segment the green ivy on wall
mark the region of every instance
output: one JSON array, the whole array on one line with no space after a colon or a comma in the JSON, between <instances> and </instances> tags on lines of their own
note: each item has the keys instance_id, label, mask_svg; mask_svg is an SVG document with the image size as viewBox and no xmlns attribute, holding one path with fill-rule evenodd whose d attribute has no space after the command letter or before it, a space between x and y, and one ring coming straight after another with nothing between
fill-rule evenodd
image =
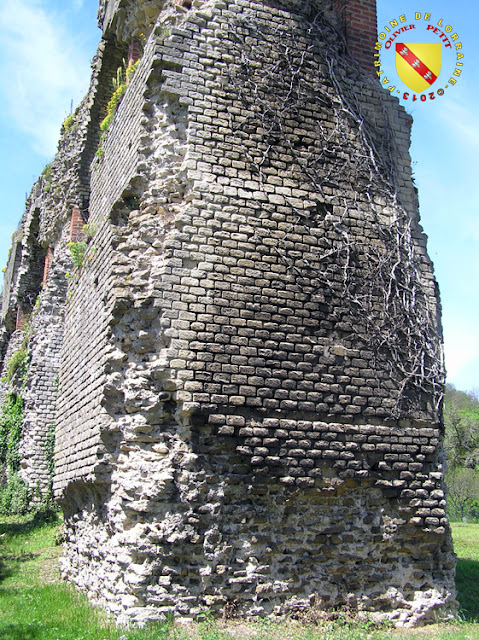
<instances>
[{"instance_id":1,"label":"green ivy on wall","mask_svg":"<svg viewBox=\"0 0 479 640\"><path fill-rule=\"evenodd\" d=\"M11 471L17 471L19 467L19 461L18 448L21 436L21 428L24 414L23 409L23 401L20 396L16 396L12 392L8 392L5 397L1 410L0 417L0 463L6 463Z\"/></svg>"},{"instance_id":2,"label":"green ivy on wall","mask_svg":"<svg viewBox=\"0 0 479 640\"><path fill-rule=\"evenodd\" d=\"M20 462L19 446L21 440L24 415L24 407L22 397L9 391L6 395L0 411L0 467L4 481L0 484L0 513L22 513L28 510L30 498L30 491L27 485L19 476Z\"/></svg>"},{"instance_id":3,"label":"green ivy on wall","mask_svg":"<svg viewBox=\"0 0 479 640\"><path fill-rule=\"evenodd\" d=\"M16 374L19 373L21 379L25 379L30 359L26 345L22 345L12 356L6 367L6 371L4 376L1 380L9 384Z\"/></svg>"},{"instance_id":4,"label":"green ivy on wall","mask_svg":"<svg viewBox=\"0 0 479 640\"><path fill-rule=\"evenodd\" d=\"M44 444L45 455L47 463L50 480L51 484L53 482L54 470L55 470L54 459L55 435L55 422L49 425L47 433Z\"/></svg>"},{"instance_id":5,"label":"green ivy on wall","mask_svg":"<svg viewBox=\"0 0 479 640\"><path fill-rule=\"evenodd\" d=\"M4 375L0 381L9 386L0 409L0 513L23 513L28 510L31 497L31 490L19 475L20 465L20 446L24 416L24 404L21 393L25 386L30 360L28 345L31 335L29 319L24 326L24 336L21 344L11 357L6 366Z\"/></svg>"}]
</instances>

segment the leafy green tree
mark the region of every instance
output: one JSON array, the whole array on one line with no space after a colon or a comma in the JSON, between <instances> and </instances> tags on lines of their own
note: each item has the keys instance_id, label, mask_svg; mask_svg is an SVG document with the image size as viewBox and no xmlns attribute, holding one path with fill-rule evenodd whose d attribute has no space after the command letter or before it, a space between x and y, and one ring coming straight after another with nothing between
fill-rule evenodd
<instances>
[{"instance_id":1,"label":"leafy green tree","mask_svg":"<svg viewBox=\"0 0 479 640\"><path fill-rule=\"evenodd\" d=\"M479 400L477 394L456 390L453 385L447 384L446 389L444 407L445 441L445 448L448 461L448 471L446 477L446 481L449 490L448 497L448 512L453 519L468 520L477 520L479 516Z\"/></svg>"},{"instance_id":2,"label":"leafy green tree","mask_svg":"<svg viewBox=\"0 0 479 640\"><path fill-rule=\"evenodd\" d=\"M469 516L473 518L476 514L477 500L479 496L479 471L469 468L461 467L457 467L448 471L446 478L446 482L448 486L448 502L450 515L463 521L467 520Z\"/></svg>"},{"instance_id":3,"label":"leafy green tree","mask_svg":"<svg viewBox=\"0 0 479 640\"><path fill-rule=\"evenodd\" d=\"M460 466L473 469L479 465L479 401L476 394L456 390L453 385L447 384L446 389L444 408L445 436L445 448L449 466L453 468Z\"/></svg>"}]
</instances>

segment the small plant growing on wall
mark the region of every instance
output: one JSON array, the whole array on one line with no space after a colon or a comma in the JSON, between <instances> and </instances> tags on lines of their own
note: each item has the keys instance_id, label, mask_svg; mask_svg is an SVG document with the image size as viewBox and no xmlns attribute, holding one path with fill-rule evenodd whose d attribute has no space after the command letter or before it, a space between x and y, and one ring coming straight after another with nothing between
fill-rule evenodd
<instances>
[{"instance_id":1,"label":"small plant growing on wall","mask_svg":"<svg viewBox=\"0 0 479 640\"><path fill-rule=\"evenodd\" d=\"M53 177L53 163L48 163L44 168L41 174L43 181L43 190L48 193L51 190Z\"/></svg>"},{"instance_id":2,"label":"small plant growing on wall","mask_svg":"<svg viewBox=\"0 0 479 640\"><path fill-rule=\"evenodd\" d=\"M85 235L87 239L87 243L91 238L93 238L97 231L97 226L91 223L89 223L84 225L82 230Z\"/></svg>"},{"instance_id":3,"label":"small plant growing on wall","mask_svg":"<svg viewBox=\"0 0 479 640\"><path fill-rule=\"evenodd\" d=\"M104 149L103 145L105 141L107 136L107 135L106 131L101 135L99 145L95 153L95 155L100 161L103 157L104 153Z\"/></svg>"},{"instance_id":4,"label":"small plant growing on wall","mask_svg":"<svg viewBox=\"0 0 479 640\"><path fill-rule=\"evenodd\" d=\"M118 107L129 83L140 61L140 59L134 63L126 66L125 60L123 67L118 67L116 76L113 80L114 91L107 105L107 115L100 124L100 129L105 132L109 130L110 125L114 118Z\"/></svg>"},{"instance_id":5,"label":"small plant growing on wall","mask_svg":"<svg viewBox=\"0 0 479 640\"><path fill-rule=\"evenodd\" d=\"M103 132L100 138L99 146L95 153L96 158L102 160L104 153L104 143L106 139L107 133L114 118L119 105L122 99L128 85L139 64L140 60L127 65L124 59L123 66L117 68L116 76L112 81L114 91L106 107L107 114L100 124L100 128Z\"/></svg>"},{"instance_id":6,"label":"small plant growing on wall","mask_svg":"<svg viewBox=\"0 0 479 640\"><path fill-rule=\"evenodd\" d=\"M62 127L65 132L69 131L72 127L74 120L74 114L69 114L71 115L67 116L63 122Z\"/></svg>"},{"instance_id":7,"label":"small plant growing on wall","mask_svg":"<svg viewBox=\"0 0 479 640\"><path fill-rule=\"evenodd\" d=\"M6 366L4 375L0 380L8 385L17 376L23 385L26 380L28 368L30 361L30 356L28 348L28 344L31 336L32 335L30 327L30 316L24 326L24 336L21 344L17 351L14 352Z\"/></svg>"},{"instance_id":8,"label":"small plant growing on wall","mask_svg":"<svg viewBox=\"0 0 479 640\"><path fill-rule=\"evenodd\" d=\"M22 379L25 377L29 362L29 356L28 352L27 347L22 345L22 347L14 353L12 357L8 363L6 369L6 374L2 380L8 383L12 380L16 373L19 372Z\"/></svg>"},{"instance_id":9,"label":"small plant growing on wall","mask_svg":"<svg viewBox=\"0 0 479 640\"><path fill-rule=\"evenodd\" d=\"M80 241L78 242L70 242L68 245L72 256L73 264L75 268L80 268L84 266L85 262L85 257L87 246L87 241Z\"/></svg>"},{"instance_id":10,"label":"small plant growing on wall","mask_svg":"<svg viewBox=\"0 0 479 640\"><path fill-rule=\"evenodd\" d=\"M79 105L73 112L73 101L72 99L70 109L70 113L64 120L62 124L62 133L65 133L71 130L73 131L77 129L79 125L74 122L77 115L79 111Z\"/></svg>"},{"instance_id":11,"label":"small plant growing on wall","mask_svg":"<svg viewBox=\"0 0 479 640\"><path fill-rule=\"evenodd\" d=\"M73 273L67 272L64 274L70 285L67 295L67 302L69 302L73 296L74 290L79 278L78 270L83 268L93 257L97 251L97 247L90 245L90 253L87 259L87 249L90 242L96 233L97 229L96 225L90 224L83 225L83 233L87 239L76 242L70 242L68 245L71 253L73 265L75 271Z\"/></svg>"}]
</instances>

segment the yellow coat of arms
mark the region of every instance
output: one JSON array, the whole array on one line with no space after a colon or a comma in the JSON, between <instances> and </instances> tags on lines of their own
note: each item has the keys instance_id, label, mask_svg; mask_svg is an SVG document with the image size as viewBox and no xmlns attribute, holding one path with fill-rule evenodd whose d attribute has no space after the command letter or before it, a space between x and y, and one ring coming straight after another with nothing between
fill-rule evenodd
<instances>
[{"instance_id":1,"label":"yellow coat of arms","mask_svg":"<svg viewBox=\"0 0 479 640\"><path fill-rule=\"evenodd\" d=\"M441 43L396 43L396 68L399 76L404 83L412 90L417 93L420 93L431 87L439 75L441 68Z\"/></svg>"}]
</instances>

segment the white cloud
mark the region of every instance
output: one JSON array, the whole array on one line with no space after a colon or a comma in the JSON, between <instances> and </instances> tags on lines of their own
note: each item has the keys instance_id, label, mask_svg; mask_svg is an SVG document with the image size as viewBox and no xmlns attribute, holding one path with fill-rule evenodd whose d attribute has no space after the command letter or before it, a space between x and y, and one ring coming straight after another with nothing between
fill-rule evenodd
<instances>
[{"instance_id":1,"label":"white cloud","mask_svg":"<svg viewBox=\"0 0 479 640\"><path fill-rule=\"evenodd\" d=\"M479 122L476 109L469 108L464 105L457 102L452 99L442 102L442 107L439 113L441 119L444 125L452 131L454 135L459 136L459 142L466 147L479 147ZM474 105L474 101L471 100L467 102Z\"/></svg>"},{"instance_id":2,"label":"white cloud","mask_svg":"<svg viewBox=\"0 0 479 640\"><path fill-rule=\"evenodd\" d=\"M36 0L18 0L4 4L0 9L0 41L3 108L7 110L12 123L31 137L34 150L44 156L51 156L55 151L62 120L69 111L71 100L78 102L81 90L86 88L90 71L88 63L81 51L76 51L72 34L67 33L58 17L46 12Z\"/></svg>"},{"instance_id":3,"label":"white cloud","mask_svg":"<svg viewBox=\"0 0 479 640\"><path fill-rule=\"evenodd\" d=\"M458 389L469 390L479 382L479 335L476 324L462 317L452 317L446 314L444 318L445 348L445 357L448 381L453 382Z\"/></svg>"},{"instance_id":4,"label":"white cloud","mask_svg":"<svg viewBox=\"0 0 479 640\"><path fill-rule=\"evenodd\" d=\"M470 217L467 221L467 229L470 235L474 240L477 244L479 249L479 223L477 215L477 207L474 212L476 214ZM476 255L476 261L477 259L477 253ZM479 264L478 267L479 270Z\"/></svg>"}]
</instances>

